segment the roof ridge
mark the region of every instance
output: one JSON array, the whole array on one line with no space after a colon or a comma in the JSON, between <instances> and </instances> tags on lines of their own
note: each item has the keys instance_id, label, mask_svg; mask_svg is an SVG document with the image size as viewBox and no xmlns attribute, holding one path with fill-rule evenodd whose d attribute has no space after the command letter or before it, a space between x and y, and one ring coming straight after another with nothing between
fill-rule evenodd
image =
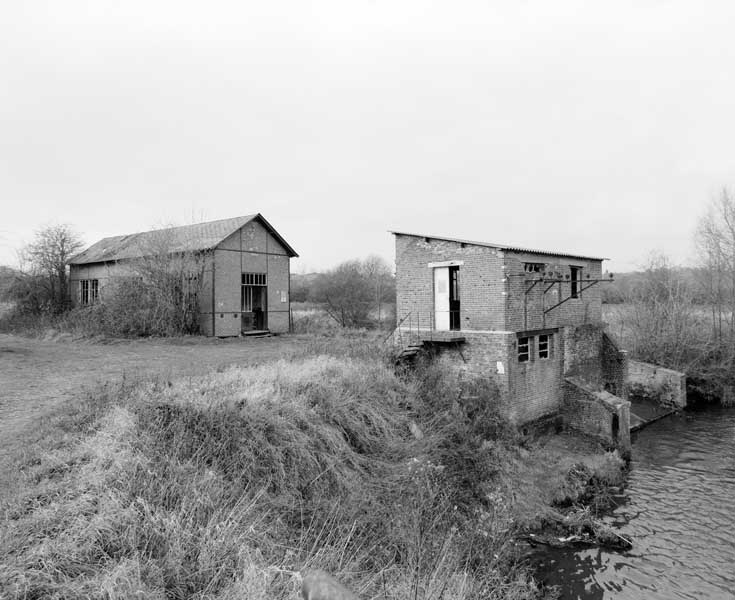
<instances>
[{"instance_id":1,"label":"roof ridge","mask_svg":"<svg viewBox=\"0 0 735 600\"><path fill-rule=\"evenodd\" d=\"M173 253L209 250L216 247L227 238L252 221L257 220L284 248L289 256L294 257L299 256L295 251L260 213L251 214L216 220L144 231L103 238L71 258L68 264L86 264L131 259L151 254L150 245L156 243L156 236L161 233L165 242L170 235L168 251Z\"/></svg>"},{"instance_id":2,"label":"roof ridge","mask_svg":"<svg viewBox=\"0 0 735 600\"><path fill-rule=\"evenodd\" d=\"M403 231L389 230L389 233L396 235L404 235L414 237L422 237L426 238L480 246L493 248L515 252L522 252L532 254L538 254L574 258L579 258L602 261L610 259L605 257L598 257L577 253L561 251L554 251L530 248L514 245L477 241L451 237L407 232Z\"/></svg>"},{"instance_id":3,"label":"roof ridge","mask_svg":"<svg viewBox=\"0 0 735 600\"><path fill-rule=\"evenodd\" d=\"M198 223L193 223L186 225L178 225L156 228L124 234L117 236L108 236L111 237L120 237L137 235L156 232L160 232L178 229L215 224L233 220L246 219L251 220L260 214L256 213L254 214L237 216L228 218L211 220Z\"/></svg>"}]
</instances>

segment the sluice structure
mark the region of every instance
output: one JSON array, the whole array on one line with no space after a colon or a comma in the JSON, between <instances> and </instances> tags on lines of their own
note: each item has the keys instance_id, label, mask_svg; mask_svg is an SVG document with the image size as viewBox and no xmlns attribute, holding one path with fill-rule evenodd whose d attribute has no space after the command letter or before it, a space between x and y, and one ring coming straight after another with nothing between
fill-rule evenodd
<instances>
[{"instance_id":1,"label":"sluice structure","mask_svg":"<svg viewBox=\"0 0 735 600\"><path fill-rule=\"evenodd\" d=\"M684 374L629 360L627 354L606 330L603 320L600 285L613 278L602 271L603 258L396 231L397 327L393 337L405 358L431 348L438 358L467 375L492 380L498 388L508 417L519 426L555 417L561 418L567 426L598 437L627 455L630 451L630 432L647 419L632 411L629 390L667 390L667 402L672 408L686 405Z\"/></svg>"}]
</instances>

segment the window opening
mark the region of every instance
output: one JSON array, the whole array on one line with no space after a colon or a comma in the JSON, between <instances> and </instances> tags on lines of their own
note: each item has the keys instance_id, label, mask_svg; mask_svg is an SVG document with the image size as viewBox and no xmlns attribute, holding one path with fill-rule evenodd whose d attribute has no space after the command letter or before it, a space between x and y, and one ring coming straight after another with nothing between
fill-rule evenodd
<instances>
[{"instance_id":1,"label":"window opening","mask_svg":"<svg viewBox=\"0 0 735 600\"><path fill-rule=\"evenodd\" d=\"M552 338L551 334L539 334L538 349L538 355L540 359L548 359L550 356L551 342Z\"/></svg>"},{"instance_id":2,"label":"window opening","mask_svg":"<svg viewBox=\"0 0 735 600\"><path fill-rule=\"evenodd\" d=\"M579 281L581 278L581 268L572 266L570 267L571 285L571 298L579 298Z\"/></svg>"},{"instance_id":3,"label":"window opening","mask_svg":"<svg viewBox=\"0 0 735 600\"><path fill-rule=\"evenodd\" d=\"M613 440L617 442L620 428L619 417L617 414L613 414L612 419L611 428L611 432Z\"/></svg>"},{"instance_id":4,"label":"window opening","mask_svg":"<svg viewBox=\"0 0 735 600\"><path fill-rule=\"evenodd\" d=\"M242 312L241 327L242 331L264 330L267 326L267 273L241 273L241 308Z\"/></svg>"},{"instance_id":5,"label":"window opening","mask_svg":"<svg viewBox=\"0 0 735 600\"><path fill-rule=\"evenodd\" d=\"M459 278L459 266L451 266L449 269L449 294L450 330L460 330L460 291L459 287L460 283Z\"/></svg>"},{"instance_id":6,"label":"window opening","mask_svg":"<svg viewBox=\"0 0 735 600\"><path fill-rule=\"evenodd\" d=\"M530 359L531 337L518 337L518 362L528 362Z\"/></svg>"},{"instance_id":7,"label":"window opening","mask_svg":"<svg viewBox=\"0 0 735 600\"><path fill-rule=\"evenodd\" d=\"M84 280L80 280L80 303L83 305L91 304L97 301L99 297L99 284L98 279L86 279Z\"/></svg>"},{"instance_id":8,"label":"window opening","mask_svg":"<svg viewBox=\"0 0 735 600\"><path fill-rule=\"evenodd\" d=\"M532 263L526 262L528 263L524 263L524 271L527 273L542 273L545 269L546 265L542 263Z\"/></svg>"},{"instance_id":9,"label":"window opening","mask_svg":"<svg viewBox=\"0 0 735 600\"><path fill-rule=\"evenodd\" d=\"M265 286L267 283L266 279L267 277L267 273L242 273L242 285Z\"/></svg>"}]
</instances>

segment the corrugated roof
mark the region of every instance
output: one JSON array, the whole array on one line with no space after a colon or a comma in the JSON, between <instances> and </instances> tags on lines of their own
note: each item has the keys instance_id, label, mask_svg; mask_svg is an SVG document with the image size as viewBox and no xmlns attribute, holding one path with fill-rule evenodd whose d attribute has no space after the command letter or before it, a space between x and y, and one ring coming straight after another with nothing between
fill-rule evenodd
<instances>
[{"instance_id":1,"label":"corrugated roof","mask_svg":"<svg viewBox=\"0 0 735 600\"><path fill-rule=\"evenodd\" d=\"M258 214L244 216L190 225L104 238L70 259L68 264L84 264L138 258L155 254L163 248L168 253L192 252L212 249L236 231L254 219L259 219L266 228L284 247L291 257L299 256L294 250L262 216Z\"/></svg>"},{"instance_id":2,"label":"corrugated roof","mask_svg":"<svg viewBox=\"0 0 735 600\"><path fill-rule=\"evenodd\" d=\"M536 249L495 243L474 241L450 237L395 231L388 231L395 235L402 235L440 240L480 246L494 248L505 251L529 253L570 258L577 258L601 261L610 259L602 257L596 257L570 253Z\"/></svg>"}]
</instances>

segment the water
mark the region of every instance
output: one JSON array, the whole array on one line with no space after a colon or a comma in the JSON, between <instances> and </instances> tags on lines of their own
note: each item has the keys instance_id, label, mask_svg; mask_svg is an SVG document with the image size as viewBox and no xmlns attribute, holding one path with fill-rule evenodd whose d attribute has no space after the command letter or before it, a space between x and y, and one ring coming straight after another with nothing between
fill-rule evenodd
<instances>
[{"instance_id":1,"label":"water","mask_svg":"<svg viewBox=\"0 0 735 600\"><path fill-rule=\"evenodd\" d=\"M617 508L607 519L621 533L633 539L634 547L630 552L618 553L599 549L577 550L547 550L536 558L541 562L537 575L547 583L560 586L563 599L669 600L674 599L735 599L735 409L708 409L662 420L639 432L633 442L633 462L628 484Z\"/></svg>"}]
</instances>

